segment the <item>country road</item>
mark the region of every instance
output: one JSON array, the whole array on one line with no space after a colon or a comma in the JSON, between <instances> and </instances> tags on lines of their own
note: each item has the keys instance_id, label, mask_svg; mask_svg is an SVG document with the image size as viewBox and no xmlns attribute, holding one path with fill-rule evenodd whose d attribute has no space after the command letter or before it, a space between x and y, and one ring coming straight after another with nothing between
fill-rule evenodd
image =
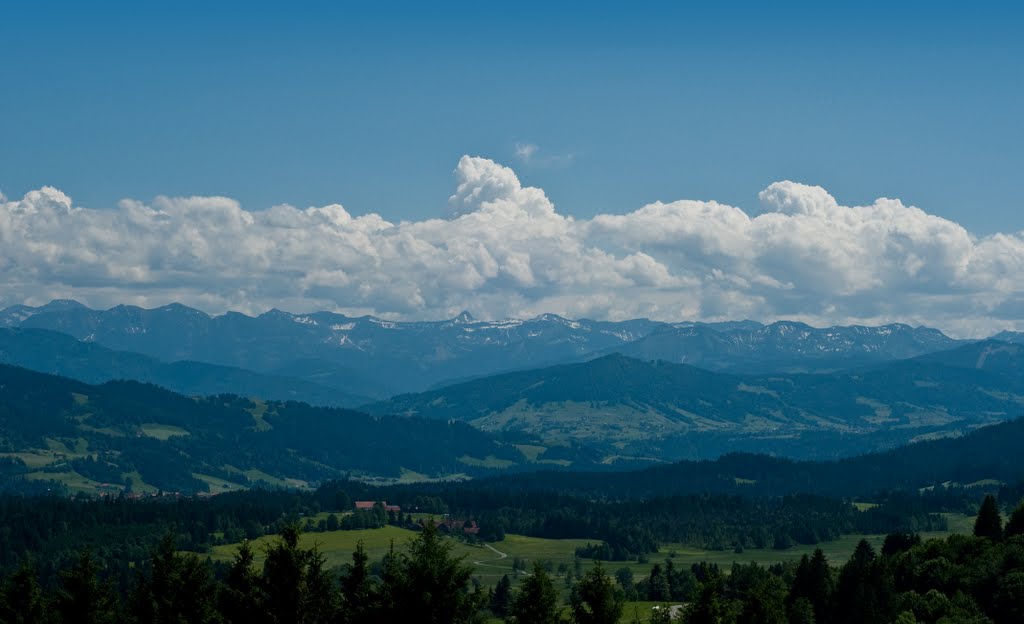
<instances>
[{"instance_id":1,"label":"country road","mask_svg":"<svg viewBox=\"0 0 1024 624\"><path fill-rule=\"evenodd\" d=\"M529 572L522 570L517 570L513 567L502 565L495 563L508 558L508 554L497 549L490 544L485 544L482 545L498 556L494 559L476 560L471 561L473 564L478 566L499 568L505 570L510 570L516 573L527 575L529 575Z\"/></svg>"}]
</instances>

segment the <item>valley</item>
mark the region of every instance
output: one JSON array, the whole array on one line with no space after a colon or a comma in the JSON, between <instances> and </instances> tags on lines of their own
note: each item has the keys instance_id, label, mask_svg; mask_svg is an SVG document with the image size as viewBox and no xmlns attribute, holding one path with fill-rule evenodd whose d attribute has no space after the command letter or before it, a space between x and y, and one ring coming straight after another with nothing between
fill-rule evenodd
<instances>
[{"instance_id":1,"label":"valley","mask_svg":"<svg viewBox=\"0 0 1024 624\"><path fill-rule=\"evenodd\" d=\"M901 566L905 550L922 557L978 541L978 497L997 497L1010 532L1024 493L1024 466L1017 451L1024 434L1024 348L1013 339L954 341L932 329L898 326L815 329L798 323L666 324L643 320L604 324L547 315L524 321L475 321L467 314L435 323L403 323L322 313L209 316L181 306L92 310L74 302L60 301L0 314L0 520L13 528L0 538L0 574L17 575L19 552L28 547L47 567L37 570L42 588L60 587L77 545L90 545L123 609L135 613L146 572L165 565L207 579L201 597L226 596L239 577L271 579L281 558L302 562L293 578L332 578L321 597L355 610L353 578L365 578L367 617L392 617L416 584L438 582L421 570L447 569L464 584L443 591L480 621L502 622L514 597L546 582L562 617L576 617L580 587L602 582L621 622L654 621L662 604L684 604L695 614L711 591L737 615L750 605L786 605L812 561L826 561L836 588L856 565ZM255 580L251 605L269 605L276 590ZM966 587L977 598L963 603L964 612L979 613L987 585ZM391 502L395 511L353 507L354 500ZM210 614L235 607L210 603Z\"/></svg>"}]
</instances>

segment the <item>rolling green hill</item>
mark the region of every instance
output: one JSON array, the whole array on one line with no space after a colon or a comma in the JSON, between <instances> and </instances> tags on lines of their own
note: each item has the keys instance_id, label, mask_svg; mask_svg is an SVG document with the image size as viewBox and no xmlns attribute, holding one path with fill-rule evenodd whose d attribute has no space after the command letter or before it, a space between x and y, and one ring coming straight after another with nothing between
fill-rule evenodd
<instances>
[{"instance_id":1,"label":"rolling green hill","mask_svg":"<svg viewBox=\"0 0 1024 624\"><path fill-rule=\"evenodd\" d=\"M191 398L152 385L120 381L94 385L0 364L0 489L33 491L33 484L52 488L59 484L73 491L119 491L130 483L133 489L190 492L228 489L263 482L273 485L301 485L325 479L352 476L389 479L446 477L487 474L497 466L510 468L526 461L517 449L463 423L381 418L343 409L319 408L296 402L258 401L231 395Z\"/></svg>"},{"instance_id":2,"label":"rolling green hill","mask_svg":"<svg viewBox=\"0 0 1024 624\"><path fill-rule=\"evenodd\" d=\"M542 474L501 476L466 485L460 489L492 488L502 492L542 490L600 499L638 499L659 496L711 493L725 493L752 496L775 496L803 493L852 498L876 495L884 491L918 492L939 489L952 485L967 486L977 484L997 488L999 483L1014 485L1024 481L1024 459L1018 450L1024 445L1024 418L981 428L959 437L924 441L885 451L832 461L802 461L743 453L732 453L714 460L684 461L627 472L546 472Z\"/></svg>"},{"instance_id":3,"label":"rolling green hill","mask_svg":"<svg viewBox=\"0 0 1024 624\"><path fill-rule=\"evenodd\" d=\"M950 363L938 359L938 355L889 363L875 368L845 373L815 374L731 375L668 362L645 362L614 354L583 363L498 375L419 394L403 395L364 408L373 413L460 420L489 432L519 432L538 437L550 448L576 441L600 450L608 456L657 458L712 457L731 450L775 452L797 457L826 457L857 454L916 440L957 434L1024 414L1024 379L1014 372L1021 355L1009 356L998 343L964 346L949 355ZM955 364L982 349L998 349L998 366L977 368Z\"/></svg>"}]
</instances>

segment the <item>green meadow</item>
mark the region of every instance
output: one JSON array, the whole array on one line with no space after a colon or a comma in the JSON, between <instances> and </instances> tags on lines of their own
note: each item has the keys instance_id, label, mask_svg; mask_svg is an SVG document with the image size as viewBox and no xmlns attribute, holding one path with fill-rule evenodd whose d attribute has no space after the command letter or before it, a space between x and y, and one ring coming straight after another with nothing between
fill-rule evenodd
<instances>
[{"instance_id":1,"label":"green meadow","mask_svg":"<svg viewBox=\"0 0 1024 624\"><path fill-rule=\"evenodd\" d=\"M463 557L466 564L474 568L474 576L483 586L493 586L507 573L514 582L525 572L514 568L513 563L519 559L527 569L533 561L549 562L558 587L564 587L563 579L557 574L560 566L575 573L578 564L580 571L585 572L595 564L589 560L576 560L575 549L594 541L583 539L547 539L508 534L503 541L486 544L469 544L452 538L453 552ZM877 550L881 549L885 535L846 535L837 540L813 545L802 545L783 550L767 549L748 549L742 552L695 549L682 544L664 544L658 553L649 555L647 563L632 561L602 563L610 574L625 566L632 571L636 580L647 575L655 564L671 559L678 568L702 562L717 564L727 572L733 563L757 563L763 565L796 561L820 547L833 565L841 565L850 557L857 543L864 538ZM304 547L316 545L325 556L329 567L341 566L351 561L351 554L361 540L372 561L378 561L387 553L392 544L399 553L418 533L407 529L388 526L377 529L303 533L300 544ZM974 517L946 513L949 524L948 531L921 533L924 539L943 537L951 533L970 533ZM209 554L214 561L229 561L237 551L238 544L215 546ZM277 537L264 536L253 541L257 565L262 565L264 547Z\"/></svg>"}]
</instances>

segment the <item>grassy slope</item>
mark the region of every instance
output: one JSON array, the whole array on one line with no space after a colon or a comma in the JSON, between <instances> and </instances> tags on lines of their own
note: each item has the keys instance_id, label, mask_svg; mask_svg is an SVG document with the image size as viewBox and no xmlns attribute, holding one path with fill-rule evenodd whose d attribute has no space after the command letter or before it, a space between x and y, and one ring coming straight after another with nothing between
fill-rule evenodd
<instances>
[{"instance_id":1,"label":"grassy slope","mask_svg":"<svg viewBox=\"0 0 1024 624\"><path fill-rule=\"evenodd\" d=\"M1007 372L1014 367L1002 362L1000 367L968 368L936 360L911 360L889 363L874 369L838 374L730 375L667 362L646 362L613 355L581 363L500 374L418 394L403 395L365 407L373 413L415 415L441 420L458 419L485 431L517 431L540 437L545 445L581 442L606 454L677 456L681 450L667 443L699 435L751 438L789 448L786 441L803 434L839 436L844 453L953 433L962 433L977 425L994 423L1017 416L1024 407L1024 378ZM1024 366L1024 356L1009 363Z\"/></svg>"},{"instance_id":2,"label":"grassy slope","mask_svg":"<svg viewBox=\"0 0 1024 624\"><path fill-rule=\"evenodd\" d=\"M847 535L837 540L813 546L799 546L785 550L749 549L739 554L729 551L715 551L694 549L682 544L664 544L659 553L651 556L648 563L626 562L605 562L605 566L610 572L627 566L638 576L648 574L654 564L671 557L677 566L686 567L702 561L718 564L726 569L734 562L744 563L755 562L763 565L796 560L820 547L834 565L842 564L851 555L859 539L866 539L879 550L885 535ZM492 585L505 574L515 577L513 559L551 561L556 570L561 562L573 569L576 548L587 544L589 540L579 539L556 540L509 534L503 541L490 544L508 557L502 558L485 546L453 541L453 550L475 568L475 573L485 585ZM301 543L305 548L316 543L331 567L348 563L358 541L362 540L372 562L382 558L392 543L399 552L418 533L388 525L386 528L302 534ZM924 539L946 536L952 533L970 533L974 518L948 513L949 531L922 533ZM210 555L215 560L228 561L237 551L238 544L215 546ZM262 550L275 536L264 536L252 542L257 553L257 564L262 563ZM585 571L594 564L585 560L582 565Z\"/></svg>"},{"instance_id":3,"label":"grassy slope","mask_svg":"<svg viewBox=\"0 0 1024 624\"><path fill-rule=\"evenodd\" d=\"M634 562L607 562L603 565L610 574L623 567L631 568L637 581L648 574L654 564L671 557L677 567L685 568L702 561L719 564L727 573L733 563L755 562L763 565L796 560L820 547L833 565L840 565L845 562L861 539L867 539L878 552L881 548L884 535L847 535L835 541L822 543L816 546L799 546L785 550L753 549L737 554L731 551L712 551L693 549L681 544L666 544L645 564ZM588 541L577 539L555 540L508 534L503 541L491 545L508 556L503 558L485 546L452 541L453 551L474 568L474 575L484 586L494 586L503 575L508 574L516 586L522 577L515 572L511 563L518 557L528 563L535 560L551 561L555 570L562 562L572 571L575 561L574 550ZM302 534L301 545L305 548L315 544L325 556L329 568L350 563L352 552L361 539L372 561L379 561L393 544L400 553L416 533L409 530L389 526L379 529L373 529ZM924 539L943 537L952 533L970 533L974 517L948 513L949 531L922 533ZM628 602L621 622L631 621L635 610L645 622L656 602ZM238 544L216 546L209 555L216 561L229 561L237 551ZM265 536L253 541L257 566L262 565L264 548L274 540L275 536ZM555 577L555 584L566 599L568 594L563 578ZM581 565L584 572L593 566L593 562L583 561Z\"/></svg>"}]
</instances>

